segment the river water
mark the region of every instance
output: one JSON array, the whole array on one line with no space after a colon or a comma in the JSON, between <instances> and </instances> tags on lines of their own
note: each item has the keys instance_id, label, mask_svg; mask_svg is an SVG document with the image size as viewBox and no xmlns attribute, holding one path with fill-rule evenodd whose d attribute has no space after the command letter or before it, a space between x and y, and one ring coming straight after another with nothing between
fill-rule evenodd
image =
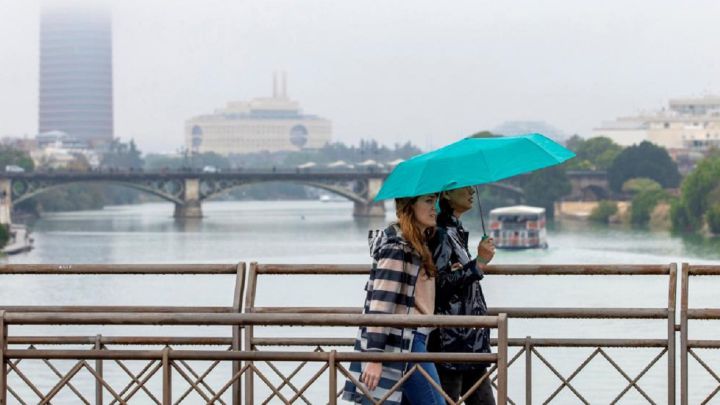
<instances>
[{"instance_id":1,"label":"river water","mask_svg":"<svg viewBox=\"0 0 720 405\"><path fill-rule=\"evenodd\" d=\"M96 211L48 214L33 225L34 251L6 259L8 263L231 263L242 261L277 263L370 263L367 245L367 230L383 227L393 216L390 209L386 219L353 219L351 202L286 201L282 202L212 202L204 204L205 219L182 222L172 220L172 205L160 203L112 207ZM231 305L234 279L230 276L83 276L4 276L0 285L0 305ZM551 223L548 232L548 250L498 251L495 264L665 264L673 262L720 263L720 241L674 236L667 232L594 225L571 221ZM641 307L665 307L667 303L667 278L660 277L564 277L487 276L482 285L490 306ZM256 305L319 305L358 306L362 305L364 277L277 276L260 279ZM590 320L510 320L510 337L552 337L665 338L665 324L661 321ZM592 403L608 403L626 387L626 380L599 355L570 383ZM83 327L17 327L10 330L13 335L40 333L95 335L131 335L141 333L164 335L228 335L228 328L146 327ZM606 350L632 379L660 352L656 349L610 349ZM567 378L594 349L537 349ZM543 402L560 384L560 380L537 358L533 360L533 402ZM658 403L665 403L666 356L640 379L639 386ZM720 280L704 279L693 284L691 306L718 306L717 295ZM355 336L351 329L311 330L267 328L258 330L258 335L279 336L329 335L347 337ZM692 398L699 402L716 387L712 377L691 361ZM516 401L524 401L524 361L522 357L511 369L511 397ZM22 371L30 370L46 392L57 380L43 364L26 361ZM716 322L692 322L691 339L717 338L720 328ZM309 402L318 403L326 396L323 378L308 390ZM476 244L481 233L478 218L464 219L471 232L471 246ZM552 403L579 403L578 398L565 387ZM108 364L105 373L122 388L123 371ZM221 366L207 378L220 387L229 370ZM9 383L28 399L32 394L13 373ZM78 403L72 392L65 388L53 403ZM620 403L646 403L641 395L632 388ZM701 356L712 364L720 363L716 351L704 351ZM78 382L79 391L90 393L92 384ZM149 398L138 394L137 403L151 403ZM149 387L158 387L159 375L150 380ZM177 396L184 390L180 382L173 386ZM186 403L196 403L201 397L191 395ZM61 372L73 364L58 362ZM140 371L143 365L139 363L130 369Z\"/></svg>"}]
</instances>

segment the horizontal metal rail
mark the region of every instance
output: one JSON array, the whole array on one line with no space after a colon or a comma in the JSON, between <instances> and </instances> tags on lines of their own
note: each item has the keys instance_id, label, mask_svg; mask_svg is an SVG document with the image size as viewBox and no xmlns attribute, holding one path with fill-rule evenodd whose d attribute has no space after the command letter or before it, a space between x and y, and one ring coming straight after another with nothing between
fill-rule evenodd
<instances>
[{"instance_id":1,"label":"horizontal metal rail","mask_svg":"<svg viewBox=\"0 0 720 405\"><path fill-rule=\"evenodd\" d=\"M269 351L238 352L222 350L171 350L168 355L170 359L179 360L209 361L214 360L288 361L327 361L329 352L291 352ZM9 349L4 352L8 359L82 359L161 360L165 350L65 350ZM400 361L425 362L497 362L498 354L482 353L444 353L436 352L418 353L406 352L402 353L350 352L337 352L336 361L361 361L396 362Z\"/></svg>"},{"instance_id":2,"label":"horizontal metal rail","mask_svg":"<svg viewBox=\"0 0 720 405\"><path fill-rule=\"evenodd\" d=\"M375 315L320 314L313 316L302 314L228 314L206 313L181 314L153 313L47 313L43 312L35 313L28 312L22 313L4 312L5 325L174 325L252 325L275 326L362 326L413 327L470 327L491 328L498 327L498 316L458 316L436 315Z\"/></svg>"},{"instance_id":3,"label":"horizontal metal rail","mask_svg":"<svg viewBox=\"0 0 720 405\"><path fill-rule=\"evenodd\" d=\"M490 275L649 275L670 275L670 265L633 265L617 264L599 265L565 264L563 265L490 265L484 268L483 273ZM298 265L292 264L257 264L256 270L257 274L278 275L369 275L369 265L343 265L309 264Z\"/></svg>"},{"instance_id":4,"label":"horizontal metal rail","mask_svg":"<svg viewBox=\"0 0 720 405\"><path fill-rule=\"evenodd\" d=\"M0 306L0 310L17 313L26 312L38 313L40 312L49 313L236 313L235 309L230 306Z\"/></svg>"},{"instance_id":5,"label":"horizontal metal rail","mask_svg":"<svg viewBox=\"0 0 720 405\"><path fill-rule=\"evenodd\" d=\"M508 307L494 308L490 307L487 315L496 315L500 313L505 313L511 318L532 319L536 318L551 319L667 319L668 313L668 308L581 308L575 307L571 308L557 307ZM294 313L311 314L362 314L362 308L358 307L255 307L247 310L253 313L274 314L290 314Z\"/></svg>"},{"instance_id":6,"label":"horizontal metal rail","mask_svg":"<svg viewBox=\"0 0 720 405\"><path fill-rule=\"evenodd\" d=\"M237 264L114 264L110 265L100 264L70 264L64 265L42 264L7 264L0 266L0 275L217 275L221 274L234 275L237 271Z\"/></svg>"}]
</instances>

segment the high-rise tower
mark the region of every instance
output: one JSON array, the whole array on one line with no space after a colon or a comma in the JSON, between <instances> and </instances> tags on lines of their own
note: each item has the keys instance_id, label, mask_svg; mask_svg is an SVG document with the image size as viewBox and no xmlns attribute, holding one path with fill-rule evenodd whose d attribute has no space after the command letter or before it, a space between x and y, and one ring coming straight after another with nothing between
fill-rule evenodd
<instances>
[{"instance_id":1,"label":"high-rise tower","mask_svg":"<svg viewBox=\"0 0 720 405\"><path fill-rule=\"evenodd\" d=\"M110 9L108 5L86 2L71 2L65 1L44 7L41 15L40 34L40 62L39 133L55 130L64 131L71 136L97 147L109 142L113 139L112 32L112 25Z\"/></svg>"}]
</instances>

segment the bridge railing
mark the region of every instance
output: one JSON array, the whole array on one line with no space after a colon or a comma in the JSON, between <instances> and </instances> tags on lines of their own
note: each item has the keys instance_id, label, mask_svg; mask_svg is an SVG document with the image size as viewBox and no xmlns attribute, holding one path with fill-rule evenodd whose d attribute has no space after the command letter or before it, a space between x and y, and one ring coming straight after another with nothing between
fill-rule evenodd
<instances>
[{"instance_id":1,"label":"bridge railing","mask_svg":"<svg viewBox=\"0 0 720 405\"><path fill-rule=\"evenodd\" d=\"M676 347L675 320L677 273L677 264L659 265L507 265L489 266L485 271L486 277L503 276L521 277L556 276L573 276L590 277L607 276L658 277L666 279L666 306L651 308L598 308L574 306L568 307L489 307L489 316L505 312L509 319L537 319L542 320L563 319L569 322L590 319L627 320L656 320L665 322L665 337L661 339L591 338L546 338L526 336L510 336L507 345L518 350L508 361L508 367L519 364L518 360L524 355L524 381L517 381L510 376L510 387L524 386L524 392L515 395L524 394L524 403L533 404L533 391L534 361L538 361L560 381L558 387L539 402L548 403L555 399L566 389L572 393L575 400L585 403L591 403L573 384L576 377L595 359L604 359L624 380L625 385L618 388L614 402L621 401L632 389L650 403L663 402L675 404ZM245 308L247 313L280 314L287 313L316 314L361 314L361 307L256 306L256 300L259 277L284 276L362 276L368 274L369 265L295 265L250 263L249 267ZM352 339L310 337L306 338L255 337L253 326L244 329L245 336L244 343L246 351L258 350L263 346L303 345L320 349L326 346L353 345ZM577 367L570 375L563 375L541 350L542 348L595 349ZM657 349L657 353L636 375L631 376L609 352L609 348ZM666 356L666 397L662 400L653 397L637 382ZM245 386L246 399L252 397L254 379L248 373ZM514 399L508 396L508 402L514 404ZM314 285L324 285L320 282Z\"/></svg>"},{"instance_id":2,"label":"bridge railing","mask_svg":"<svg viewBox=\"0 0 720 405\"><path fill-rule=\"evenodd\" d=\"M720 347L717 339L689 340L689 321L704 319L720 319L720 310L711 308L694 308L688 305L690 277L720 275L719 267L683 265L681 315L680 325L675 323L677 268L675 264L661 265L604 265L600 266L568 265L523 266L519 265L489 266L486 281L496 277L539 277L588 276L588 281L600 276L659 278L666 281L667 304L660 307L640 308L632 307L594 308L578 306L490 308L490 316L506 312L509 318L549 320L558 319L568 322L585 319L629 319L637 321L654 320L666 323L666 336L658 339L613 339L566 336L559 338L546 338L542 336L510 336L506 342L514 352L508 360L509 371L519 372L509 376L512 387L521 387L521 391L513 391L527 403L533 403L534 381L539 379L537 365L557 378L560 385L543 402L557 399L561 392L569 392L580 402L590 402L576 386L577 379L594 359L604 359L626 381L618 389L616 400L622 400L632 391L650 403L675 403L675 386L676 332L680 332L681 357L680 398L687 401L689 391L688 376L688 361L693 361L719 382L716 371L711 372L702 363L702 350ZM369 265L281 265L252 263L246 276L244 264L199 265L0 265L0 275L139 274L216 274L235 275L235 290L232 305L227 307L111 306L1 306L8 314L41 313L48 316L84 315L124 315L128 312L152 316L225 316L239 313L267 315L300 315L305 318L320 315L358 315L360 307L308 307L296 306L270 307L257 305L257 278L277 276L317 276L346 275L367 276ZM326 354L325 347L350 347L354 340L346 335L335 337L330 336L298 337L256 336L254 324L232 325L234 336L191 337L145 336L26 336L10 335L4 344L34 346L27 350L36 350L38 345L90 345L94 348L105 348L110 345L148 346L199 345L222 346L232 352L256 353L263 347L304 346ZM657 355L638 373L628 373L610 353L609 348L658 349ZM593 349L592 353L569 374L552 363L544 348ZM657 368L664 355L667 373L667 397L662 399L654 397L646 391L642 380L652 368ZM271 365L273 360L260 360L255 353L246 360L229 360L236 366L231 372L234 376L246 362L254 365L244 371L245 384L244 398L253 399L253 385L262 380L257 372L256 362ZM184 369L194 392L202 386L204 373L195 373ZM284 388L291 387L293 397L301 389L290 381L298 372L292 371L280 377ZM233 385L232 398L240 398L240 385L237 379ZM13 363L5 360L14 376ZM712 401L719 388L707 398ZM135 385L129 390L143 390ZM203 395L213 396L207 389ZM294 298L286 297L291 304Z\"/></svg>"},{"instance_id":3,"label":"bridge railing","mask_svg":"<svg viewBox=\"0 0 720 405\"><path fill-rule=\"evenodd\" d=\"M720 318L720 302L717 298L717 290L713 289L714 307L696 307L691 304L690 283L692 279L701 279L715 281L716 287L720 287L720 265L693 265L683 262L681 273L681 312L679 329L681 336L681 384L683 388L681 394L681 404L698 403L707 404L717 402L720 397L720 369L712 367L718 363L717 358L708 361L708 357L720 349L720 340L717 333L712 333L711 338L699 339L690 339L691 321L698 331L701 321L711 321L714 326L714 332L717 332L718 322ZM708 392L699 392L699 388L692 388L699 381L699 377L711 376L711 385L715 385L714 389ZM691 392L696 398L690 399ZM690 365L698 367L691 370Z\"/></svg>"},{"instance_id":4,"label":"bridge railing","mask_svg":"<svg viewBox=\"0 0 720 405\"><path fill-rule=\"evenodd\" d=\"M8 393L21 403L26 403L20 395L6 384L8 373L13 370L35 394L39 404L49 404L62 389L69 388L83 403L91 403L71 382L80 371L88 371L96 381L96 404L103 404L103 391L109 392L114 403L126 403L141 389L152 401L166 405L183 402L191 392L199 394L207 404L223 403L222 395L243 376L252 372L270 388L272 395L263 403L267 403L275 397L284 403L292 403L300 399L309 402L302 394L327 370L328 387L326 391L328 404L336 404L343 390L338 390L337 378L338 373L357 384L357 380L343 363L379 361L421 362L425 361L448 362L461 360L468 363L481 362L495 364L498 371L498 404L506 405L507 379L507 319L505 315L493 316L437 316L413 315L409 316L389 315L303 314L135 313L84 313L12 312L0 311L0 386L0 404L8 404ZM336 327L341 326L436 327L456 327L461 326L497 329L500 341L498 354L457 353L382 353L282 351L263 352L242 350L173 350L167 346L161 350L116 350L104 349L96 343L91 350L78 350L16 349L8 348L9 336L8 327L15 325L223 325L251 327L255 325ZM295 392L291 398L284 396L281 389L289 380L277 387L254 365L256 361L319 363L323 366L299 389L293 387ZM19 369L19 361L41 359L55 372L59 380L49 391L43 392ZM198 375L188 363L195 361L212 361L209 371L222 361L242 364L221 387L211 388L205 380L209 370ZM103 374L103 361L116 361L131 378L131 383L118 392ZM385 399L401 387L404 380L416 372L433 382L422 368L414 365L397 384L385 392ZM173 403L173 375L178 375L191 386ZM162 374L161 402L145 385L156 373ZM64 375L51 365L50 360L69 360L76 361ZM120 361L149 361L140 373L134 374ZM51 342L57 344L83 342L76 338L43 338L35 342ZM125 338L110 339L105 341L139 344L151 342L147 337L138 340ZM185 344L209 344L209 340L184 338L181 342ZM358 383L361 393L370 398L371 394ZM33 339L19 338L13 342L27 343ZM233 392L233 403L239 403L239 395ZM456 403L443 393L450 404ZM90 365L87 360L95 360L95 366ZM163 342L164 337L154 342Z\"/></svg>"}]
</instances>

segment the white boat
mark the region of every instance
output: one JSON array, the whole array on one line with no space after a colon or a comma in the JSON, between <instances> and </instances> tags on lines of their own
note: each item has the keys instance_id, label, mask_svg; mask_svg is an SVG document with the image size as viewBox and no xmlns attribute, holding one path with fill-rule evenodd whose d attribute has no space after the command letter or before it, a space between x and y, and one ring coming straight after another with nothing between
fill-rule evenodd
<instances>
[{"instance_id":1,"label":"white boat","mask_svg":"<svg viewBox=\"0 0 720 405\"><path fill-rule=\"evenodd\" d=\"M541 207L535 207L519 205L515 206L497 208L490 211L490 223L491 235L497 248L512 249L547 248L547 238L545 209Z\"/></svg>"}]
</instances>

